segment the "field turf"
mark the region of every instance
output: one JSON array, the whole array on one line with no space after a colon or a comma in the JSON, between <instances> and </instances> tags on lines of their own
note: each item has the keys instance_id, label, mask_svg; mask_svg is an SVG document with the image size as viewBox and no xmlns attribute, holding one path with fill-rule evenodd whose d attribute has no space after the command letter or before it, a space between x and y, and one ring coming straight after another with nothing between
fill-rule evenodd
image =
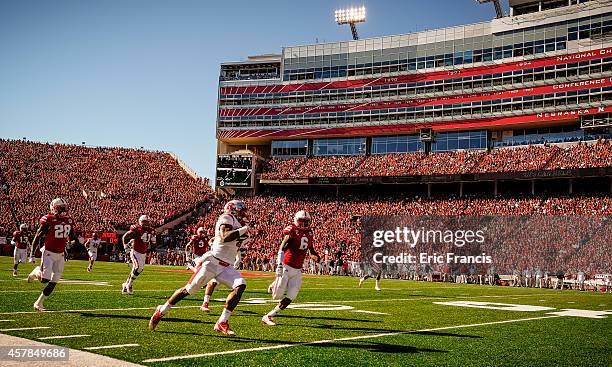
<instances>
[{"instance_id":1,"label":"field turf","mask_svg":"<svg viewBox=\"0 0 612 367\"><path fill-rule=\"evenodd\" d=\"M93 273L86 273L86 262L73 260L66 263L64 279L70 283L60 283L44 306L55 312L35 313L32 306L43 286L39 283L28 284L24 279L34 266L21 264L19 278L11 277L12 259L0 256L0 321L0 332L34 340L50 336L89 335L81 337L43 340L47 343L78 349L100 346L131 344L139 345L91 351L115 358L152 366L197 366L201 365L246 366L362 366L417 365L452 366L612 366L612 315L602 318L559 316L548 314L563 309L612 310L612 295L598 293L388 280L382 279L382 292L375 292L373 280L366 281L363 288L357 288L358 279L346 277L306 276L295 304L302 308L287 309L276 317L276 327L264 326L259 319L275 305L265 290L273 278L271 273L250 273L242 302L231 317L230 323L239 336L230 338L215 333L212 328L222 309L223 301L213 301L210 315L199 310L204 292L186 298L163 319L154 333L146 328L155 306L162 303L177 288L183 286L191 274L176 267L146 266L143 274L134 283L134 296L120 295L121 284L130 270L129 264L96 262ZM471 301L544 306L555 310L521 311L459 307L433 302ZM220 286L212 299L224 299L229 291ZM3 329L51 327L47 329L7 331Z\"/></svg>"}]
</instances>

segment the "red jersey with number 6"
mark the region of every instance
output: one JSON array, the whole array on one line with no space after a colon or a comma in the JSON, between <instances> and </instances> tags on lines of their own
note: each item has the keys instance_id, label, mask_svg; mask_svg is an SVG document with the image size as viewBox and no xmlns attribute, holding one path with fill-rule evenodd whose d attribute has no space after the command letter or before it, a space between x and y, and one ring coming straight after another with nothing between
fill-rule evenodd
<instances>
[{"instance_id":1,"label":"red jersey with number 6","mask_svg":"<svg viewBox=\"0 0 612 367\"><path fill-rule=\"evenodd\" d=\"M209 249L207 236L203 235L194 235L189 239L192 243L193 248L192 251L195 256L199 257L206 253Z\"/></svg>"},{"instance_id":2,"label":"red jersey with number 6","mask_svg":"<svg viewBox=\"0 0 612 367\"><path fill-rule=\"evenodd\" d=\"M155 241L155 230L150 227L144 227L137 224L130 227L130 231L134 233L134 242L133 249L139 253L146 254L148 250L150 243Z\"/></svg>"},{"instance_id":3,"label":"red jersey with number 6","mask_svg":"<svg viewBox=\"0 0 612 367\"><path fill-rule=\"evenodd\" d=\"M64 253L66 245L71 235L75 230L75 221L71 218L66 216L51 214L47 214L40 219L41 226L45 226L47 230L44 240L44 246L46 251L50 251L56 253Z\"/></svg>"},{"instance_id":4,"label":"red jersey with number 6","mask_svg":"<svg viewBox=\"0 0 612 367\"><path fill-rule=\"evenodd\" d=\"M283 263L297 269L301 269L309 249L313 249L313 232L310 228L304 229L298 227L292 224L283 230L283 235L289 235L289 240L285 252Z\"/></svg>"}]
</instances>

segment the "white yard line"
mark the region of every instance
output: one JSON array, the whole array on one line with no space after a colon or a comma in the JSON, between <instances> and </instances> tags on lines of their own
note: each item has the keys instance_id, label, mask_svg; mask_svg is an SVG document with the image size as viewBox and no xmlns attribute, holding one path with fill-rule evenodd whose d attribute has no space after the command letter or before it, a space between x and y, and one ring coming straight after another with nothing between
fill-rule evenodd
<instances>
[{"instance_id":1,"label":"white yard line","mask_svg":"<svg viewBox=\"0 0 612 367\"><path fill-rule=\"evenodd\" d=\"M353 310L350 312L363 313L367 314L382 315L389 315L388 313L372 311L362 310Z\"/></svg>"},{"instance_id":2,"label":"white yard line","mask_svg":"<svg viewBox=\"0 0 612 367\"><path fill-rule=\"evenodd\" d=\"M162 362L198 358L223 355L279 349L301 346L305 346L346 341L369 339L407 334L412 334L422 332L430 332L446 330L492 325L544 319L559 317L561 316L552 315L554 316L546 316L498 321L472 324L457 325L427 329L385 333L365 335L341 338L320 340L316 341L291 344L281 344L269 346L224 351L198 354L149 359L142 361L144 363Z\"/></svg>"},{"instance_id":3,"label":"white yard line","mask_svg":"<svg viewBox=\"0 0 612 367\"><path fill-rule=\"evenodd\" d=\"M4 319L0 320L0 322L13 322L14 320L7 319Z\"/></svg>"},{"instance_id":4,"label":"white yard line","mask_svg":"<svg viewBox=\"0 0 612 367\"><path fill-rule=\"evenodd\" d=\"M111 349L119 348L132 347L138 347L141 345L137 344L121 344L117 345L107 345L103 346L87 347L86 347L82 349L88 350L92 350Z\"/></svg>"},{"instance_id":5,"label":"white yard line","mask_svg":"<svg viewBox=\"0 0 612 367\"><path fill-rule=\"evenodd\" d=\"M380 299L352 300L318 300L310 301L307 303L366 303L389 302L417 301L430 300L451 299L451 297L416 297L412 298ZM48 310L43 313L62 313L85 312L112 311L126 311L149 310L153 310L158 306L156 305L148 307L116 308L84 309L60 310ZM38 314L42 312L34 311L15 311L13 312L0 312L0 315L35 314ZM488 296L455 297L452 299L471 298L505 298L508 296L502 295L494 295ZM270 302L262 303L245 303L240 303L240 307L270 305ZM192 305L194 306L174 306L173 309L178 309L199 308L200 306ZM535 294L531 295L516 295L519 297L527 297L548 295L550 294ZM218 307L223 306L220 304L214 304L209 307Z\"/></svg>"},{"instance_id":6,"label":"white yard line","mask_svg":"<svg viewBox=\"0 0 612 367\"><path fill-rule=\"evenodd\" d=\"M45 340L62 339L75 338L84 337L88 337L92 335L82 334L78 334L76 335L69 335L59 336L55 336L41 337L37 339L40 340Z\"/></svg>"},{"instance_id":7,"label":"white yard line","mask_svg":"<svg viewBox=\"0 0 612 367\"><path fill-rule=\"evenodd\" d=\"M42 327L30 327L16 328L0 329L0 332L17 331L35 330L46 329L50 329L50 327L44 327L40 326Z\"/></svg>"},{"instance_id":8,"label":"white yard line","mask_svg":"<svg viewBox=\"0 0 612 367\"><path fill-rule=\"evenodd\" d=\"M111 311L121 311L144 310L154 310L157 306L156 304L155 306L147 307L122 308L111 308L89 309L67 310L48 310L43 312L35 311L24 311L8 312L0 313L0 315L21 314L30 314L53 313L61 313L84 312ZM198 308L201 306L174 306L173 309L188 308Z\"/></svg>"}]
</instances>

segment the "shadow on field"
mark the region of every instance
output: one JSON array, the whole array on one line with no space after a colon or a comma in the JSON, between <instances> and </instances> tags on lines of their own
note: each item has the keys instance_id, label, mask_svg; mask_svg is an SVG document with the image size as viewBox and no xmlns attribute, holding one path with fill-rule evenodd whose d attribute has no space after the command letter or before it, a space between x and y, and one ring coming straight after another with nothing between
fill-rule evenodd
<instances>
[{"instance_id":1,"label":"shadow on field","mask_svg":"<svg viewBox=\"0 0 612 367\"><path fill-rule=\"evenodd\" d=\"M448 351L442 350L423 348L418 348L411 346L399 345L375 342L364 342L363 344L359 343L326 343L313 345L319 347L347 348L367 350L371 352L380 353L407 354L422 353L448 353Z\"/></svg>"},{"instance_id":2,"label":"shadow on field","mask_svg":"<svg viewBox=\"0 0 612 367\"><path fill-rule=\"evenodd\" d=\"M376 353L410 354L419 353L448 353L448 351L442 350L423 348L418 348L411 346L391 344L379 342L348 343L342 342L314 343L302 342L296 342L281 340L271 340L255 339L240 337L236 337L228 338L224 336L215 335L214 337L222 338L232 342L249 342L254 341L266 343L277 344L299 345L302 344L307 347L324 348L338 348L343 349L348 348L365 350Z\"/></svg>"},{"instance_id":3,"label":"shadow on field","mask_svg":"<svg viewBox=\"0 0 612 367\"><path fill-rule=\"evenodd\" d=\"M78 312L82 317L103 318L121 319L144 320L149 320L150 318L149 316L127 315L108 314L100 313L88 313ZM204 322L200 320L188 319L173 318L163 318L163 322L181 322L197 324L214 324L214 322Z\"/></svg>"}]
</instances>

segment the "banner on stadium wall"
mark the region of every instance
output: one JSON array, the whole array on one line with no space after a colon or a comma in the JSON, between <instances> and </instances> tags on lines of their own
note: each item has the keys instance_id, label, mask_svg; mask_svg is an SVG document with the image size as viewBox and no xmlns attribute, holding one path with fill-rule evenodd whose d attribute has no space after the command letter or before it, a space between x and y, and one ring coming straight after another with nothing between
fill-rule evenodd
<instances>
[{"instance_id":1,"label":"banner on stadium wall","mask_svg":"<svg viewBox=\"0 0 612 367\"><path fill-rule=\"evenodd\" d=\"M516 98L526 96L557 93L558 92L568 92L599 87L605 87L612 86L612 77L574 82L520 89L492 92L475 93L459 95L403 100L379 102L345 104L310 106L306 106L283 108L265 108L219 109L219 115L223 117L228 116L250 116L273 115L289 115L294 114L317 113L352 111L368 111L385 109L389 109L446 104L455 104L488 100Z\"/></svg>"},{"instance_id":2,"label":"banner on stadium wall","mask_svg":"<svg viewBox=\"0 0 612 367\"><path fill-rule=\"evenodd\" d=\"M272 93L315 90L321 90L345 88L351 88L367 86L389 85L447 79L460 78L471 76L477 76L485 74L495 74L519 70L544 67L574 62L593 60L612 56L612 47L544 58L504 63L498 63L476 67L470 67L426 73L417 73L399 76L327 82L282 84L269 86L231 87L220 87L220 95L235 94Z\"/></svg>"},{"instance_id":3,"label":"banner on stadium wall","mask_svg":"<svg viewBox=\"0 0 612 367\"><path fill-rule=\"evenodd\" d=\"M314 177L308 178L308 185L347 185L370 184L415 184L438 183L467 182L502 180L531 179L562 178L601 177L612 176L612 167L600 167L598 168L586 168L559 170L545 170L513 172L497 172L447 175L395 176L350 177ZM285 181L284 184L290 184L294 182ZM281 179L278 183L283 183Z\"/></svg>"},{"instance_id":4,"label":"banner on stadium wall","mask_svg":"<svg viewBox=\"0 0 612 367\"><path fill-rule=\"evenodd\" d=\"M496 126L503 125L513 125L530 123L542 121L556 121L577 119L581 116L612 112L612 106L603 106L580 109L568 110L560 109L556 111L528 115L501 117L492 117L476 119L419 123L411 123L388 125L376 125L349 127L314 128L298 129L281 129L217 130L217 138L221 139L240 138L254 138L265 137L270 139L277 138L295 138L335 136L380 135L388 134L393 135L415 133L422 128L432 128L436 130L446 130Z\"/></svg>"},{"instance_id":5,"label":"banner on stadium wall","mask_svg":"<svg viewBox=\"0 0 612 367\"><path fill-rule=\"evenodd\" d=\"M529 274L535 278L537 274L562 275L567 272L609 272L609 258L597 254L609 254L612 249L609 239L612 234L612 218L603 216L555 216L536 215L528 216L361 216L361 261L364 273L371 276L382 274L392 275L413 271L425 273L436 272L450 274L515 274L519 276Z\"/></svg>"}]
</instances>

